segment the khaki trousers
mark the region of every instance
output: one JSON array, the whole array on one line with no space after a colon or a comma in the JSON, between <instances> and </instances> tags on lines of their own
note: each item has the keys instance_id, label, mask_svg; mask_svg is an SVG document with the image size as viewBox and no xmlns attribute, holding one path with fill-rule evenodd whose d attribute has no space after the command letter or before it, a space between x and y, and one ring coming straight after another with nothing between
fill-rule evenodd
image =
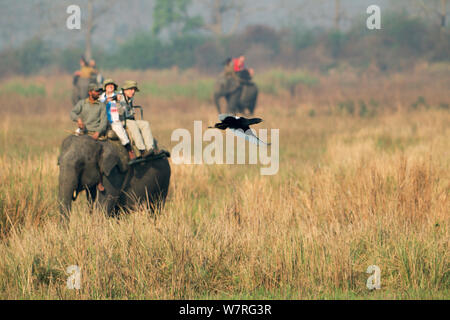
<instances>
[{"instance_id":1,"label":"khaki trousers","mask_svg":"<svg viewBox=\"0 0 450 320\"><path fill-rule=\"evenodd\" d=\"M140 120L127 120L126 125L137 148L142 151L145 150L150 150L154 148L154 142L149 123L148 121Z\"/></svg>"}]
</instances>

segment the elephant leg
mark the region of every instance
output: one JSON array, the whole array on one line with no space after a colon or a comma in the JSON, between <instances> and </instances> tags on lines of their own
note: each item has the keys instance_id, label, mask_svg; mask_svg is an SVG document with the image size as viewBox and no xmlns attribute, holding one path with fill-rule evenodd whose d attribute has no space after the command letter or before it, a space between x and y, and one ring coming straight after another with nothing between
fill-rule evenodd
<instances>
[{"instance_id":1,"label":"elephant leg","mask_svg":"<svg viewBox=\"0 0 450 320\"><path fill-rule=\"evenodd\" d=\"M96 186L92 186L94 187L90 187L86 188L86 195L87 201L91 212L92 214L92 208L93 210L94 203L97 197L97 190Z\"/></svg>"},{"instance_id":2,"label":"elephant leg","mask_svg":"<svg viewBox=\"0 0 450 320\"><path fill-rule=\"evenodd\" d=\"M254 101L249 105L247 109L248 109L250 115L253 115L254 114L254 110L256 105L256 100Z\"/></svg>"},{"instance_id":3,"label":"elephant leg","mask_svg":"<svg viewBox=\"0 0 450 320\"><path fill-rule=\"evenodd\" d=\"M254 113L255 108L257 104L259 92L257 88L256 90L256 93L254 98L251 103L249 109L251 115L255 114Z\"/></svg>"},{"instance_id":4,"label":"elephant leg","mask_svg":"<svg viewBox=\"0 0 450 320\"><path fill-rule=\"evenodd\" d=\"M103 184L105 191L97 193L98 204L105 210L108 216L112 217L116 216L117 208L119 202L122 185L125 178L125 174L120 173L116 166L110 173L109 176L103 176Z\"/></svg>"},{"instance_id":5,"label":"elephant leg","mask_svg":"<svg viewBox=\"0 0 450 320\"><path fill-rule=\"evenodd\" d=\"M229 96L228 103L228 112L234 114L238 113L240 110L240 98L242 90L240 89L238 89Z\"/></svg>"},{"instance_id":6,"label":"elephant leg","mask_svg":"<svg viewBox=\"0 0 450 320\"><path fill-rule=\"evenodd\" d=\"M61 167L60 171L59 182L59 197L60 212L62 216L65 220L69 220L69 216L73 199L73 195L76 190L77 192L78 186L78 175L75 169L70 167L64 166L66 167Z\"/></svg>"},{"instance_id":7,"label":"elephant leg","mask_svg":"<svg viewBox=\"0 0 450 320\"><path fill-rule=\"evenodd\" d=\"M223 95L219 93L215 93L214 96L214 102L217 110L219 114L221 113L220 100L220 99Z\"/></svg>"},{"instance_id":8,"label":"elephant leg","mask_svg":"<svg viewBox=\"0 0 450 320\"><path fill-rule=\"evenodd\" d=\"M78 86L74 85L76 86L73 86L72 96L71 101L72 99L72 105L75 106L80 99L79 98L79 90Z\"/></svg>"}]
</instances>

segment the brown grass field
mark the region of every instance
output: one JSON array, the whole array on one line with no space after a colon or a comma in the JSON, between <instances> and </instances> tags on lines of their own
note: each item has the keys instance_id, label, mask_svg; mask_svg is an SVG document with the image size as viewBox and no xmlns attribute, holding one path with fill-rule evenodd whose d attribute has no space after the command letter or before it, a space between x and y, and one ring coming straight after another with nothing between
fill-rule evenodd
<instances>
[{"instance_id":1,"label":"brown grass field","mask_svg":"<svg viewBox=\"0 0 450 320\"><path fill-rule=\"evenodd\" d=\"M259 165L172 165L171 186L166 206L154 218L143 209L117 219L108 218L99 210L89 213L84 196L76 201L68 229L61 225L57 208L58 157L61 140L76 126L69 120L71 80L70 75L49 75L5 79L0 82L0 266L0 299L448 299L450 283L449 245L450 200L450 89L450 65L422 65L408 72L384 75L373 70L365 73L344 69L327 75L312 75L319 80L315 85L299 84L295 97L282 88L261 92L256 114L265 121L255 128L280 128L280 169L276 176L260 176ZM144 90L135 99L142 105L159 144L172 150L171 132L178 127L193 130L193 120L202 120L205 128L218 118L211 100L201 98L205 93L201 87L199 97L186 95L180 88L198 80L207 88L212 79L192 71L165 70L139 72L119 71L106 75L117 80L136 79L147 89L151 81L164 86L178 85L174 90L159 94ZM81 269L81 290L66 289L66 268L77 264ZM381 268L381 290L368 291L366 268L375 264ZM269 78L261 73L256 80Z\"/></svg>"}]
</instances>

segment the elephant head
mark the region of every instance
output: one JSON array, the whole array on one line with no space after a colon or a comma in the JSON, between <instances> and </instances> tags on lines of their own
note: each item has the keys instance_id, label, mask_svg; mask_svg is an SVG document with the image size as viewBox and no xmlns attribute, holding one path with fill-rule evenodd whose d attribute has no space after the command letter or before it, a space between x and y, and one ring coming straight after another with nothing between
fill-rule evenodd
<instances>
[{"instance_id":1,"label":"elephant head","mask_svg":"<svg viewBox=\"0 0 450 320\"><path fill-rule=\"evenodd\" d=\"M88 136L77 137L75 136L70 136L63 141L60 155L58 160L58 164L60 168L59 183L59 197L62 214L67 215L71 208L72 201L76 199L80 191L87 189L90 190L95 189L95 187L100 180L101 176L99 168L99 161L102 149L100 144Z\"/></svg>"},{"instance_id":2,"label":"elephant head","mask_svg":"<svg viewBox=\"0 0 450 320\"><path fill-rule=\"evenodd\" d=\"M107 142L100 142L102 146L101 153L99 159L99 166L101 174L106 176L110 176L112 171L116 166L121 173L126 172L128 169L126 152L124 150L120 150L111 143ZM121 145L119 148L123 148Z\"/></svg>"},{"instance_id":3,"label":"elephant head","mask_svg":"<svg viewBox=\"0 0 450 320\"><path fill-rule=\"evenodd\" d=\"M88 201L92 202L95 198L97 194L96 186L101 180L103 176L109 176L116 166L122 171L126 170L125 165L121 162L118 154L109 143L97 141L88 136L69 136L63 141L58 162L60 168L59 183L59 198L62 212L66 217L71 208L71 204L77 197L81 191L86 190Z\"/></svg>"}]
</instances>

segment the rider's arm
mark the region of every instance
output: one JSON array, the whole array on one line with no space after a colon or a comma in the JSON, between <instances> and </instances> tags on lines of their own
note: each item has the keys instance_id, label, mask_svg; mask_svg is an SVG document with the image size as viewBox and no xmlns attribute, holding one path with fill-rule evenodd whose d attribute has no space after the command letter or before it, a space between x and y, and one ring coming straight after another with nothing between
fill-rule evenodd
<instances>
[{"instance_id":1,"label":"rider's arm","mask_svg":"<svg viewBox=\"0 0 450 320\"><path fill-rule=\"evenodd\" d=\"M107 128L108 122L106 111L106 107L105 106L101 108L100 116L100 120L99 129L98 131L100 134L105 133Z\"/></svg>"},{"instance_id":2,"label":"rider's arm","mask_svg":"<svg viewBox=\"0 0 450 320\"><path fill-rule=\"evenodd\" d=\"M80 117L80 115L82 111L82 101L80 100L73 108L70 114L70 116L71 120L77 122Z\"/></svg>"}]
</instances>

